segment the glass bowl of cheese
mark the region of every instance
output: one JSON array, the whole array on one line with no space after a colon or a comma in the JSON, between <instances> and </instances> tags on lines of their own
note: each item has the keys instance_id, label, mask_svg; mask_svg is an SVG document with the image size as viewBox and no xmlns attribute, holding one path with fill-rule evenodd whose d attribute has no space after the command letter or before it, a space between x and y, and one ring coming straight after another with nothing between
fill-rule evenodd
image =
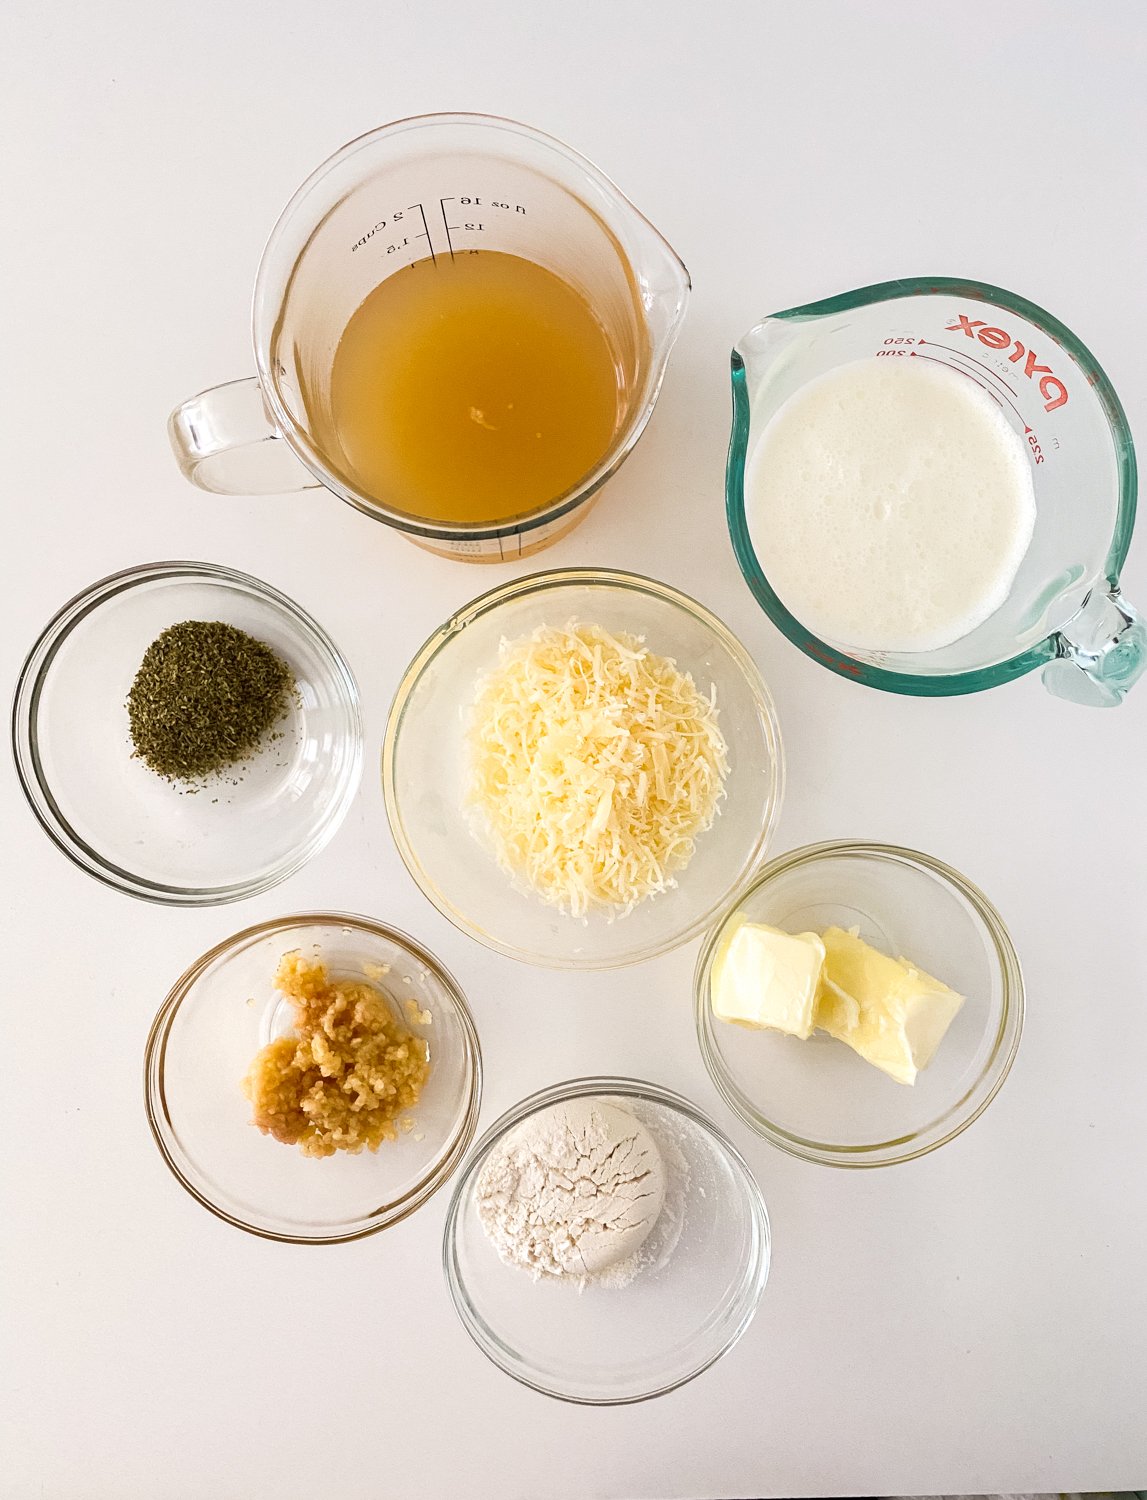
<instances>
[{"instance_id":1,"label":"glass bowl of cheese","mask_svg":"<svg viewBox=\"0 0 1147 1500\"><path fill-rule=\"evenodd\" d=\"M772 860L733 900L702 945L695 976L695 1019L703 1060L725 1101L759 1134L792 1155L836 1167L876 1167L915 1159L952 1140L982 1114L1003 1085L1017 1053L1023 1022L1024 988L1019 960L1001 916L983 893L958 871L927 854L887 844L840 841L807 846Z\"/></svg>"},{"instance_id":2,"label":"glass bowl of cheese","mask_svg":"<svg viewBox=\"0 0 1147 1500\"><path fill-rule=\"evenodd\" d=\"M570 569L546 572L495 589L465 606L432 635L408 667L391 709L383 744L382 777L388 815L400 854L420 888L451 922L492 949L536 965L604 970L655 957L703 933L764 861L778 814L785 779L781 741L772 698L750 655L720 620L692 599L663 583L629 573Z\"/></svg>"}]
</instances>

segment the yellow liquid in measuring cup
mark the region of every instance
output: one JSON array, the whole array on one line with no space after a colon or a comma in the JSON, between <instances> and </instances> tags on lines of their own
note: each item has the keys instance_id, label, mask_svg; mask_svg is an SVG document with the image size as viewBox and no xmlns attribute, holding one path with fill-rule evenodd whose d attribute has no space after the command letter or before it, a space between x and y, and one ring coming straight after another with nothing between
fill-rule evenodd
<instances>
[{"instance_id":1,"label":"yellow liquid in measuring cup","mask_svg":"<svg viewBox=\"0 0 1147 1500\"><path fill-rule=\"evenodd\" d=\"M357 489L394 508L437 521L492 522L540 508L577 485L606 456L622 418L630 378L588 302L568 283L539 265L508 253L483 251L420 261L388 277L365 298L343 331L334 356L328 412L317 425L320 445Z\"/></svg>"}]
</instances>

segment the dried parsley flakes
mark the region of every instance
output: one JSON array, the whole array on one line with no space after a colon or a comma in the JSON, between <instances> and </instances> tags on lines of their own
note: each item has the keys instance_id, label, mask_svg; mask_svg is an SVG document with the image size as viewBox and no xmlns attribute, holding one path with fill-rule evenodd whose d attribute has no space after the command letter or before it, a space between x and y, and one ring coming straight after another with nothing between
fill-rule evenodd
<instances>
[{"instance_id":1,"label":"dried parsley flakes","mask_svg":"<svg viewBox=\"0 0 1147 1500\"><path fill-rule=\"evenodd\" d=\"M127 699L131 739L137 756L159 775L175 781L209 776L250 756L287 710L295 682L289 668L267 644L224 622L187 620L166 628L146 650Z\"/></svg>"}]
</instances>

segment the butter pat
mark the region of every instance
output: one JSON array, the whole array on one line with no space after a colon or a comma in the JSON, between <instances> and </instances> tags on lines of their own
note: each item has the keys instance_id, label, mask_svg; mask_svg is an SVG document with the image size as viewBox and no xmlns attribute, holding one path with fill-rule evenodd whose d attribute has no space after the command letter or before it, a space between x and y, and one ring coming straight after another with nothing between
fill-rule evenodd
<instances>
[{"instance_id":1,"label":"butter pat","mask_svg":"<svg viewBox=\"0 0 1147 1500\"><path fill-rule=\"evenodd\" d=\"M825 958L816 1025L854 1049L860 1056L902 1084L914 1085L918 1071L928 1064L965 998L903 958L892 959L859 939L857 928L850 931L831 926L823 935Z\"/></svg>"},{"instance_id":2,"label":"butter pat","mask_svg":"<svg viewBox=\"0 0 1147 1500\"><path fill-rule=\"evenodd\" d=\"M711 972L711 1001L714 1015L720 1020L752 1028L776 1030L806 1040L816 1024L817 1000L826 948L819 936L810 932L793 935L762 924L741 920L722 942Z\"/></svg>"}]
</instances>

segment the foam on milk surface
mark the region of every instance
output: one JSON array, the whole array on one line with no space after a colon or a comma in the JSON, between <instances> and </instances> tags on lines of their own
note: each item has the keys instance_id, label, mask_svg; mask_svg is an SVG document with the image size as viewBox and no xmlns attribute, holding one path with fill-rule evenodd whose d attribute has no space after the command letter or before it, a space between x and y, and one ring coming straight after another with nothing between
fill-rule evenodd
<instances>
[{"instance_id":1,"label":"foam on milk surface","mask_svg":"<svg viewBox=\"0 0 1147 1500\"><path fill-rule=\"evenodd\" d=\"M765 575L782 602L809 631L839 645L868 650L925 651L947 646L979 626L1004 602L1032 538L1037 510L1028 449L982 386L945 365L920 360L870 358L842 365L802 387L773 415L751 454L745 478L746 515L751 542Z\"/></svg>"}]
</instances>

